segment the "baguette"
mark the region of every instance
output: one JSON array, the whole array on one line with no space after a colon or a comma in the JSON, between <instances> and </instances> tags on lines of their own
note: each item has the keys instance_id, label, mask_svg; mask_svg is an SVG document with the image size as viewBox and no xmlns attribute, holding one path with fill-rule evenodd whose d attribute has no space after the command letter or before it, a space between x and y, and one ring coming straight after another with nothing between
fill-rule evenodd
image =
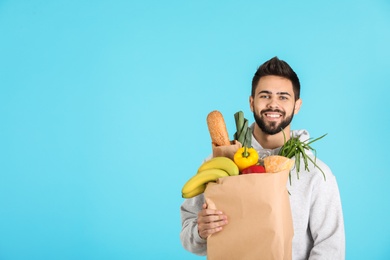
<instances>
[{"instance_id":1,"label":"baguette","mask_svg":"<svg viewBox=\"0 0 390 260\"><path fill-rule=\"evenodd\" d=\"M210 135L212 142L215 146L226 146L230 145L230 142L228 133L226 125L223 116L219 111L215 110L211 112L210 112L207 117L207 123Z\"/></svg>"}]
</instances>

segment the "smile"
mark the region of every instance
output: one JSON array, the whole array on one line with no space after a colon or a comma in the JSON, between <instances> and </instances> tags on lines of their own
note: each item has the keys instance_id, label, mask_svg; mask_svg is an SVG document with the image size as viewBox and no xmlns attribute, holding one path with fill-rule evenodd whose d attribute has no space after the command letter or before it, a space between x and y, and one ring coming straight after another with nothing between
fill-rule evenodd
<instances>
[{"instance_id":1,"label":"smile","mask_svg":"<svg viewBox=\"0 0 390 260\"><path fill-rule=\"evenodd\" d=\"M280 114L272 113L265 113L266 118L267 117L274 118L279 118L282 116Z\"/></svg>"}]
</instances>

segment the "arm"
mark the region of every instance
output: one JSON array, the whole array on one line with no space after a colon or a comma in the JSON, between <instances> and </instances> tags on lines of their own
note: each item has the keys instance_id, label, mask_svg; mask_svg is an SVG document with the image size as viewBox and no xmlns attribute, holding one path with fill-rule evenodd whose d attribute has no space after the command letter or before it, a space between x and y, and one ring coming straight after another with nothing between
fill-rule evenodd
<instances>
[{"instance_id":1,"label":"arm","mask_svg":"<svg viewBox=\"0 0 390 260\"><path fill-rule=\"evenodd\" d=\"M207 255L207 237L212 234L221 231L223 225L227 224L227 217L222 212L217 210L207 209L207 206L204 202L204 197L203 194L184 201L181 207L182 230L180 236L183 247L187 250L198 255Z\"/></svg>"},{"instance_id":2,"label":"arm","mask_svg":"<svg viewBox=\"0 0 390 260\"><path fill-rule=\"evenodd\" d=\"M324 165L326 174L326 182L322 179L317 179L313 187L312 200L310 214L309 225L314 243L310 254L309 260L326 259L338 260L345 259L345 239L343 215L339 191L336 179L329 169L329 168Z\"/></svg>"},{"instance_id":3,"label":"arm","mask_svg":"<svg viewBox=\"0 0 390 260\"><path fill-rule=\"evenodd\" d=\"M207 251L207 246L206 241L199 236L197 222L197 214L202 208L204 202L204 198L202 194L190 199L186 199L182 204L180 209L181 211L181 215L182 229L180 234L180 238L183 246L186 250L198 255L206 255Z\"/></svg>"}]
</instances>

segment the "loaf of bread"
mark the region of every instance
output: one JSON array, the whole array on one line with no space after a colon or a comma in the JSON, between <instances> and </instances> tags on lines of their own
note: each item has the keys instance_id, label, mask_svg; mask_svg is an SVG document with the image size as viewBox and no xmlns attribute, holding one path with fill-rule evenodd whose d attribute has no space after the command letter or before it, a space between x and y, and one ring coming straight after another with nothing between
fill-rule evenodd
<instances>
[{"instance_id":1,"label":"loaf of bread","mask_svg":"<svg viewBox=\"0 0 390 260\"><path fill-rule=\"evenodd\" d=\"M228 133L226 125L222 113L217 110L213 110L215 111L210 112L207 117L207 123L210 135L212 142L215 146L225 146L230 145L230 142Z\"/></svg>"}]
</instances>

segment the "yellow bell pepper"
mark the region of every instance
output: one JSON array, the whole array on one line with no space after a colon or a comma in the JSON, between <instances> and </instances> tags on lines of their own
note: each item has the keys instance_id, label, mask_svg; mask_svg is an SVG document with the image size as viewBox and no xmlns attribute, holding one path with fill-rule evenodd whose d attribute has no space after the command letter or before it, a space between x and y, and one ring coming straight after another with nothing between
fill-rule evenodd
<instances>
[{"instance_id":1,"label":"yellow bell pepper","mask_svg":"<svg viewBox=\"0 0 390 260\"><path fill-rule=\"evenodd\" d=\"M259 156L257 152L254 148L249 148L244 146L244 147L239 148L237 151L234 155L234 161L238 167L240 171L250 166L257 164L259 159Z\"/></svg>"}]
</instances>

